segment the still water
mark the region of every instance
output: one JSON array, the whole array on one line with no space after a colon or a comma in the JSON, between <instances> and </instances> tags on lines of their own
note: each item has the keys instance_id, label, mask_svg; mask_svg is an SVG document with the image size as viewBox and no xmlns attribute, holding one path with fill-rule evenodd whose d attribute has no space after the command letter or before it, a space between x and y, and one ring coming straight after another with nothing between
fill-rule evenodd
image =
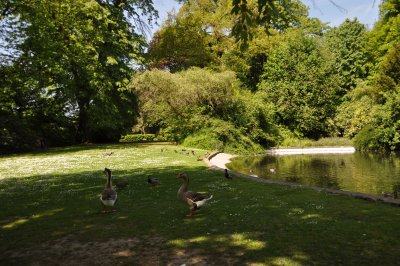
<instances>
[{"instance_id":1,"label":"still water","mask_svg":"<svg viewBox=\"0 0 400 266\"><path fill-rule=\"evenodd\" d=\"M352 154L321 154L283 155L247 156L233 158L227 166L231 170L245 174L251 175L255 175L262 178L272 179L298 183L305 185L336 189L347 191L360 192L373 195L382 195L383 192L393 192L394 189L400 188L400 157L396 156L389 156L374 154L366 154L357 152Z\"/></svg>"}]
</instances>

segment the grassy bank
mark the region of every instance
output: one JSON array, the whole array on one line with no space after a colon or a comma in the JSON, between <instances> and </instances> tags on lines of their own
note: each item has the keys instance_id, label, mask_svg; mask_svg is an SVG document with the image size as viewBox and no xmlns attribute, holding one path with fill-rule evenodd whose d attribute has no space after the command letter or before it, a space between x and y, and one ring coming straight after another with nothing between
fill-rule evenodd
<instances>
[{"instance_id":1,"label":"grassy bank","mask_svg":"<svg viewBox=\"0 0 400 266\"><path fill-rule=\"evenodd\" d=\"M130 265L192 265L196 264L217 265L247 264L276 265L398 265L400 218L399 208L379 203L372 203L343 196L331 195L303 189L256 183L250 180L239 178L225 180L222 173L211 170L196 157L205 154L203 150L182 151L183 147L171 145L153 144L141 145L121 144L117 145L79 146L45 151L37 153L0 157L0 193L2 201L0 207L0 264L75 265L125 264ZM181 172L186 172L191 179L190 190L214 194L212 201L193 218L186 218L189 209L175 198L181 182L174 177ZM106 167L112 168L115 181L124 180L129 183L128 187L118 192L119 197L115 213L101 214L99 196L106 181L102 171ZM146 175L157 175L161 184L157 187L150 187L146 182ZM111 156L104 155L111 152Z\"/></svg>"}]
</instances>

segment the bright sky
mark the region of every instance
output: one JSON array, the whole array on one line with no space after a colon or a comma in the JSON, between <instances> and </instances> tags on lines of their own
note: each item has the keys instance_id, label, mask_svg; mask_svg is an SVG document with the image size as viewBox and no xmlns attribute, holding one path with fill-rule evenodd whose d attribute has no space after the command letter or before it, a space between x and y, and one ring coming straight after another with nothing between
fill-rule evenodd
<instances>
[{"instance_id":1,"label":"bright sky","mask_svg":"<svg viewBox=\"0 0 400 266\"><path fill-rule=\"evenodd\" d=\"M352 19L356 17L361 23L366 24L368 28L372 28L374 23L378 20L379 12L379 8L380 0L333 0L340 8L335 7L329 0L315 0L317 7L314 7L311 0L303 0L303 2L310 7L309 14L310 12L310 17L317 17L324 22L330 22L330 26L337 26L341 24L346 18ZM341 11L341 7L345 9L344 11Z\"/></svg>"},{"instance_id":2,"label":"bright sky","mask_svg":"<svg viewBox=\"0 0 400 266\"><path fill-rule=\"evenodd\" d=\"M347 18L354 19L356 16L360 22L367 25L368 28L372 28L373 24L378 20L379 6L381 0L333 0L340 8L336 7L328 0L313 0L317 4L314 8L312 0L302 0L304 4L310 7L310 17L317 17L324 22L329 22L331 26L338 26ZM167 13L174 8L178 12L179 6L175 0L154 0L154 6L159 12L158 24L160 25L167 17ZM346 11L341 11L342 7ZM154 26L153 32L157 26Z\"/></svg>"}]
</instances>

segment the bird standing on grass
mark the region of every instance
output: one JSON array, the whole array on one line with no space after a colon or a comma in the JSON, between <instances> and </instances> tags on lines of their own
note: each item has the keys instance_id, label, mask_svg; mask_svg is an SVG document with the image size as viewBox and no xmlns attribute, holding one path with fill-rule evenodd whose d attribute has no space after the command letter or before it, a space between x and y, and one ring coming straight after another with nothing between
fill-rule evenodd
<instances>
[{"instance_id":1,"label":"bird standing on grass","mask_svg":"<svg viewBox=\"0 0 400 266\"><path fill-rule=\"evenodd\" d=\"M225 174L224 172L225 178L229 179L233 179L232 178L229 173L227 168L226 170L225 168Z\"/></svg>"},{"instance_id":2,"label":"bird standing on grass","mask_svg":"<svg viewBox=\"0 0 400 266\"><path fill-rule=\"evenodd\" d=\"M205 205L205 203L213 197L212 195L208 195L202 194L188 190L189 180L188 176L184 173L179 173L176 178L178 179L182 179L183 183L179 189L177 195L178 199L188 204L190 211L191 212L187 215L189 216L193 216L196 210Z\"/></svg>"},{"instance_id":3,"label":"bird standing on grass","mask_svg":"<svg viewBox=\"0 0 400 266\"><path fill-rule=\"evenodd\" d=\"M151 176L148 176L147 181L150 185L154 186L159 185L159 179L155 177Z\"/></svg>"},{"instance_id":4,"label":"bird standing on grass","mask_svg":"<svg viewBox=\"0 0 400 266\"><path fill-rule=\"evenodd\" d=\"M100 197L101 202L103 207L103 212L106 212L107 207L113 207L117 199L117 193L112 187L112 174L110 169L106 168L105 167L104 173L106 174L107 178L107 182L105 188L102 193ZM114 209L110 210L113 211Z\"/></svg>"}]
</instances>

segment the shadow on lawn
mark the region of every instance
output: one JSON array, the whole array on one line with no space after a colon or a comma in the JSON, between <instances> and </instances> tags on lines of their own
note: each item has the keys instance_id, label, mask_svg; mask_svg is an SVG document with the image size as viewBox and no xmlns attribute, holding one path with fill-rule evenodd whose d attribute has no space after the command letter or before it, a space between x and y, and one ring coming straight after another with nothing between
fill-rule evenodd
<instances>
[{"instance_id":1,"label":"shadow on lawn","mask_svg":"<svg viewBox=\"0 0 400 266\"><path fill-rule=\"evenodd\" d=\"M183 168L177 167L143 169L139 174L132 171L113 171L115 180L122 179L128 181L128 187L118 192L119 197L115 213L101 214L99 196L105 184L105 177L100 170L63 175L44 175L2 180L0 184L0 194L3 199L0 217L0 261L11 264L32 264L49 265L60 264L98 265L108 263L151 265L227 265L253 263L262 263L270 265L394 265L398 262L396 253L400 248L397 237L400 226L398 209L390 206L304 190L258 183L239 178L226 181L221 173L204 167ZM186 172L191 179L190 190L212 193L214 198L192 218L185 218L189 208L176 199L176 193L182 182L174 177L180 172ZM149 186L146 181L147 174L157 175L161 184L155 187Z\"/></svg>"},{"instance_id":2,"label":"shadow on lawn","mask_svg":"<svg viewBox=\"0 0 400 266\"><path fill-rule=\"evenodd\" d=\"M35 151L18 154L7 154L1 155L0 153L0 157L16 157L21 156L28 157L33 156L62 155L83 151L88 151L99 150L99 154L102 154L107 151L116 151L120 149L130 148L135 147L145 148L157 145L164 146L174 145L174 147L178 147L172 143L166 142L160 142L138 143L132 143L128 142L126 143L115 143L93 144L83 144L71 146L61 147L53 147L45 149L35 150Z\"/></svg>"}]
</instances>

